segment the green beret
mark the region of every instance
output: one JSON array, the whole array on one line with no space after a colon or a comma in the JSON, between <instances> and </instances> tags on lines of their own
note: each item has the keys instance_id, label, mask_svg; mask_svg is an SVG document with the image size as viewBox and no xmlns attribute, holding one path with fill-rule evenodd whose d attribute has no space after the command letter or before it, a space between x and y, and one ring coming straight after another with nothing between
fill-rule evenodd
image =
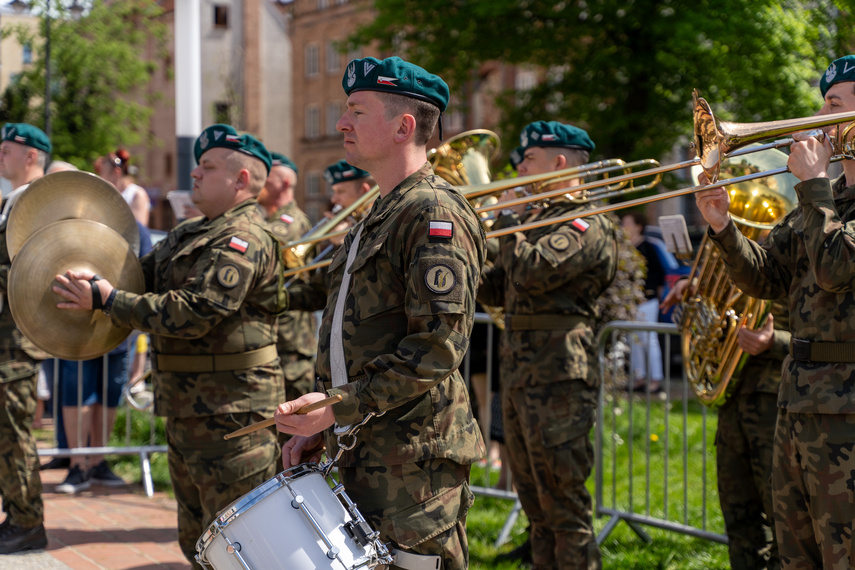
<instances>
[{"instance_id":1,"label":"green beret","mask_svg":"<svg viewBox=\"0 0 855 570\"><path fill-rule=\"evenodd\" d=\"M519 165L524 159L524 151L523 147L519 146L512 150L509 156L509 160L511 165L515 171Z\"/></svg>"},{"instance_id":2,"label":"green beret","mask_svg":"<svg viewBox=\"0 0 855 570\"><path fill-rule=\"evenodd\" d=\"M365 178L370 176L370 173L359 168L351 165L344 160L341 160L329 166L324 170L324 179L330 184L336 184L340 182Z\"/></svg>"},{"instance_id":3,"label":"green beret","mask_svg":"<svg viewBox=\"0 0 855 570\"><path fill-rule=\"evenodd\" d=\"M823 98L831 86L837 83L844 82L851 82L855 81L855 55L847 55L832 62L820 79L820 88Z\"/></svg>"},{"instance_id":4,"label":"green beret","mask_svg":"<svg viewBox=\"0 0 855 570\"><path fill-rule=\"evenodd\" d=\"M359 91L377 91L393 93L429 102L439 107L441 112L446 110L450 95L448 85L439 77L429 73L420 67L405 61L398 57L392 57L382 60L371 57L350 61L342 80L343 89L347 95Z\"/></svg>"},{"instance_id":5,"label":"green beret","mask_svg":"<svg viewBox=\"0 0 855 570\"><path fill-rule=\"evenodd\" d=\"M219 147L234 150L257 158L263 162L269 175L272 164L272 156L262 143L249 134L240 135L232 126L223 124L216 124L205 129L194 143L194 156L198 164L201 157L208 149Z\"/></svg>"},{"instance_id":6,"label":"green beret","mask_svg":"<svg viewBox=\"0 0 855 570\"><path fill-rule=\"evenodd\" d=\"M6 123L0 132L0 137L4 141L9 141L41 150L47 153L51 153L52 147L50 140L42 130L32 125L24 123Z\"/></svg>"},{"instance_id":7,"label":"green beret","mask_svg":"<svg viewBox=\"0 0 855 570\"><path fill-rule=\"evenodd\" d=\"M595 146L585 130L555 121L538 121L530 124L523 129L520 138L520 142L522 150L532 147L558 147L593 151Z\"/></svg>"},{"instance_id":8,"label":"green beret","mask_svg":"<svg viewBox=\"0 0 855 570\"><path fill-rule=\"evenodd\" d=\"M291 159L284 155L276 152L271 152L272 162L272 166L284 166L289 168L294 171L295 174L298 174L298 170L295 163Z\"/></svg>"}]
</instances>

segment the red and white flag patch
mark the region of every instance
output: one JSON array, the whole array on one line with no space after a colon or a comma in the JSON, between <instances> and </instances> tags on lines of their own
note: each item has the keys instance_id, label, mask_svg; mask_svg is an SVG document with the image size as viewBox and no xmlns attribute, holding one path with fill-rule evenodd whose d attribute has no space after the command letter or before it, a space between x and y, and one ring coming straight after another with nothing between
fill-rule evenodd
<instances>
[{"instance_id":1,"label":"red and white flag patch","mask_svg":"<svg viewBox=\"0 0 855 570\"><path fill-rule=\"evenodd\" d=\"M229 247L242 253L246 252L248 246L248 242L237 237L232 237L229 243Z\"/></svg>"},{"instance_id":2,"label":"red and white flag patch","mask_svg":"<svg viewBox=\"0 0 855 570\"><path fill-rule=\"evenodd\" d=\"M437 221L429 221L429 237L444 237L451 238L453 234L453 225L451 222Z\"/></svg>"},{"instance_id":3,"label":"red and white flag patch","mask_svg":"<svg viewBox=\"0 0 855 570\"><path fill-rule=\"evenodd\" d=\"M280 215L280 220L284 222L289 224L294 222L294 218L289 215L285 214Z\"/></svg>"},{"instance_id":4,"label":"red and white flag patch","mask_svg":"<svg viewBox=\"0 0 855 570\"><path fill-rule=\"evenodd\" d=\"M590 224L582 219L577 219L572 221L572 226L581 232L585 232L590 226Z\"/></svg>"}]
</instances>

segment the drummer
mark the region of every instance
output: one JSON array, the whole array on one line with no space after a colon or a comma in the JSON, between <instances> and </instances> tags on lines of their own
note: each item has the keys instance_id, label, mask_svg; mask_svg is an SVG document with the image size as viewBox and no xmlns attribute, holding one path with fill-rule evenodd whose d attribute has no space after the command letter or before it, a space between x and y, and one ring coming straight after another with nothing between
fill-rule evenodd
<instances>
[{"instance_id":1,"label":"drummer","mask_svg":"<svg viewBox=\"0 0 855 570\"><path fill-rule=\"evenodd\" d=\"M395 565L412 567L410 560L449 570L468 568L468 547L464 518L474 499L468 485L470 466L486 454L481 432L473 418L466 385L458 370L465 354L474 319L476 289L485 256L485 234L478 218L465 198L434 173L427 159L427 144L450 97L444 80L397 57L353 60L342 78L348 107L336 126L343 136L347 162L371 173L379 188L379 196L368 214L355 225L334 255L328 272L331 284L320 330L317 389L322 390L280 405L276 415L278 430L299 435L283 446L283 463L286 468L318 457L325 445L332 458L339 451L335 430L355 429L355 446L338 457L339 476L350 498L380 534L380 539L397 551ZM329 396L342 395L341 403L302 415L292 413L302 406ZM298 283L286 290L293 308L304 308L306 284Z\"/></svg>"},{"instance_id":2,"label":"drummer","mask_svg":"<svg viewBox=\"0 0 855 570\"><path fill-rule=\"evenodd\" d=\"M7 278L11 263L6 240L7 218L14 202L34 180L42 177L52 145L46 134L36 127L23 123L6 123L0 132L0 175L12 183L13 191L6 196L0 205L0 302L0 392L3 401L0 407L0 439L3 443L0 465L0 492L6 517L0 526L0 554L45 548L47 544L44 522L42 491L36 442L31 430L36 408L38 371L41 360L50 357L34 346L17 328L6 302Z\"/></svg>"},{"instance_id":3,"label":"drummer","mask_svg":"<svg viewBox=\"0 0 855 570\"><path fill-rule=\"evenodd\" d=\"M282 267L276 240L259 214L256 199L273 164L268 150L250 134L239 135L232 126L219 124L204 129L193 146L198 165L193 171L192 200L204 216L181 222L141 260L147 291L144 295L115 289L111 283L88 272L69 272L56 278L61 285L52 289L68 301L57 304L62 309L101 310L117 326L137 329L150 334L155 413L166 417L169 471L178 506L178 539L183 553L195 568L196 542L221 510L276 474L279 451L275 432L263 429L244 437L224 440L224 435L273 415L275 403L284 399L283 378L276 350L276 328Z\"/></svg>"}]
</instances>

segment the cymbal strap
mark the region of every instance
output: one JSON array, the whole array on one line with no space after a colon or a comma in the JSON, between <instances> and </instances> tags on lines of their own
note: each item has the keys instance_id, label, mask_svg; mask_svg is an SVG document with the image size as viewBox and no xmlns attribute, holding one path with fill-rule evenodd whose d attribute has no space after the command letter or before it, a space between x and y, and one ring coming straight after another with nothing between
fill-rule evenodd
<instances>
[{"instance_id":1,"label":"cymbal strap","mask_svg":"<svg viewBox=\"0 0 855 570\"><path fill-rule=\"evenodd\" d=\"M104 278L96 274L89 280L92 293L92 310L97 310L101 309L103 305L102 300L100 289L96 282Z\"/></svg>"}]
</instances>

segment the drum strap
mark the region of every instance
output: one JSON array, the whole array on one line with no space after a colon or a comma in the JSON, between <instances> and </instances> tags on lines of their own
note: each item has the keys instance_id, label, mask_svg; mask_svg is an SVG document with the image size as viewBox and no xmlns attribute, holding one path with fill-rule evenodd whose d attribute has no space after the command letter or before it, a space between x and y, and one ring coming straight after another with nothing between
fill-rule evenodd
<instances>
[{"instance_id":1,"label":"drum strap","mask_svg":"<svg viewBox=\"0 0 855 570\"><path fill-rule=\"evenodd\" d=\"M359 249L359 243L364 225L360 225L349 250L339 291L331 327L330 352L331 380L334 387L339 387L347 383L348 377L343 346L343 317L345 310L345 303L351 279L349 271Z\"/></svg>"},{"instance_id":2,"label":"drum strap","mask_svg":"<svg viewBox=\"0 0 855 570\"><path fill-rule=\"evenodd\" d=\"M391 550L394 559L393 564L405 570L439 570L441 566L441 557L438 555L421 555L410 553L395 549Z\"/></svg>"}]
</instances>

